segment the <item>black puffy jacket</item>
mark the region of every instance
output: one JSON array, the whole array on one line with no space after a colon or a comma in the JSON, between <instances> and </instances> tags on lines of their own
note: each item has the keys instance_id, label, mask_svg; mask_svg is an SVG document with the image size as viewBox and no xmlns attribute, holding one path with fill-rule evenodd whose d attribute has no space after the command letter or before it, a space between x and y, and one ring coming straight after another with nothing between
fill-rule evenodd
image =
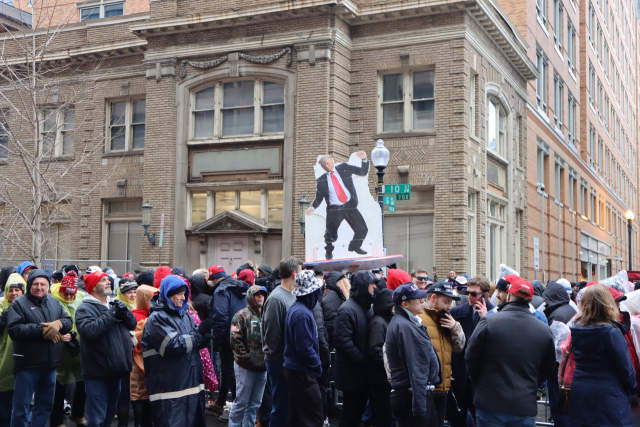
<instances>
[{"instance_id":1,"label":"black puffy jacket","mask_svg":"<svg viewBox=\"0 0 640 427\"><path fill-rule=\"evenodd\" d=\"M339 308L347 299L340 288L337 285L337 281L344 277L344 274L337 272L329 272L325 278L325 283L327 290L321 301L324 319L324 323L327 334L329 352L334 350L334 329L336 316Z\"/></svg>"},{"instance_id":2,"label":"black puffy jacket","mask_svg":"<svg viewBox=\"0 0 640 427\"><path fill-rule=\"evenodd\" d=\"M208 286L206 278L202 275L196 274L189 279L190 281L192 293L192 304L200 319L202 320L210 318L209 307L210 302L214 289L213 287Z\"/></svg>"},{"instance_id":3,"label":"black puffy jacket","mask_svg":"<svg viewBox=\"0 0 640 427\"><path fill-rule=\"evenodd\" d=\"M389 385L384 365L383 348L386 338L386 334L388 326L393 316L393 291L389 289L383 289L378 292L374 301L373 308L374 315L371 319L369 325L369 335L367 351L368 380L369 384L382 385Z\"/></svg>"},{"instance_id":4,"label":"black puffy jacket","mask_svg":"<svg viewBox=\"0 0 640 427\"><path fill-rule=\"evenodd\" d=\"M542 296L546 303L546 307L544 313L547 317L549 326L555 321L567 324L576 313L576 310L569 304L570 298L565 288L555 281L550 281L547 285Z\"/></svg>"},{"instance_id":5,"label":"black puffy jacket","mask_svg":"<svg viewBox=\"0 0 640 427\"><path fill-rule=\"evenodd\" d=\"M116 319L113 310L91 296L86 295L76 312L76 327L80 336L81 368L83 378L96 380L119 379L127 378L132 368L132 344L130 332L135 329L137 322L131 311L126 310L126 316L120 320Z\"/></svg>"},{"instance_id":6,"label":"black puffy jacket","mask_svg":"<svg viewBox=\"0 0 640 427\"><path fill-rule=\"evenodd\" d=\"M203 368L199 350L207 346L209 342L207 334L201 335L193 320L186 309L186 301L182 308L178 309L170 302L167 295L172 288L161 288L160 292L165 295L155 295L150 302L150 315L145 325L141 341L145 371L145 380L153 415L153 423L155 427L176 427L204 425L204 387Z\"/></svg>"},{"instance_id":7,"label":"black puffy jacket","mask_svg":"<svg viewBox=\"0 0 640 427\"><path fill-rule=\"evenodd\" d=\"M330 352L328 343L328 339L326 329L324 322L324 318L322 304L322 295L321 295L313 310L314 318L316 322L319 343L319 347L320 359L322 364L323 370L328 369L330 362Z\"/></svg>"},{"instance_id":8,"label":"black puffy jacket","mask_svg":"<svg viewBox=\"0 0 640 427\"><path fill-rule=\"evenodd\" d=\"M367 383L367 367L366 358L368 338L368 326L372 313L371 306L373 298L368 291L369 284L375 282L375 276L369 271L357 271L352 277L351 297L339 308L335 322L334 337L336 356L335 382L338 389L345 391L356 391L366 389Z\"/></svg>"},{"instance_id":9,"label":"black puffy jacket","mask_svg":"<svg viewBox=\"0 0 640 427\"><path fill-rule=\"evenodd\" d=\"M40 323L60 320L63 325L59 332L63 335L71 331L73 324L72 320L60 304L45 296L39 299L31 295L31 285L35 277L44 277L38 274L44 274L44 270L34 270L30 273L25 294L15 299L8 309L7 328L10 337L13 342L13 348L14 372L21 370L40 368L56 368L60 362L63 344L61 340L55 344L51 341L43 338L43 327Z\"/></svg>"}]
</instances>

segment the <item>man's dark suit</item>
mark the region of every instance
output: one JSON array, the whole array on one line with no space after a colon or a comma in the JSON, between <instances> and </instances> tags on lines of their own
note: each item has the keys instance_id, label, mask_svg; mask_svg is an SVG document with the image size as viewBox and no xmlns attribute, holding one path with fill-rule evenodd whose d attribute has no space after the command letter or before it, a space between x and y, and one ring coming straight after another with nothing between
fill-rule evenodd
<instances>
[{"instance_id":1,"label":"man's dark suit","mask_svg":"<svg viewBox=\"0 0 640 427\"><path fill-rule=\"evenodd\" d=\"M362 167L353 166L347 163L342 163L335 166L334 171L338 173L343 183L345 188L349 193L351 197L348 202L342 205L330 205L330 193L327 172L317 179L316 196L311 206L315 211L324 199L327 206L326 231L324 236L326 244L327 259L331 259L334 247L333 244L338 238L338 230L343 220L346 220L354 232L354 236L349 245L348 250L351 251L360 250L364 239L368 233L368 229L364 220L357 208L358 204L358 200L356 190L353 181L352 175L363 176L367 175L369 168L369 161L362 161Z\"/></svg>"}]
</instances>

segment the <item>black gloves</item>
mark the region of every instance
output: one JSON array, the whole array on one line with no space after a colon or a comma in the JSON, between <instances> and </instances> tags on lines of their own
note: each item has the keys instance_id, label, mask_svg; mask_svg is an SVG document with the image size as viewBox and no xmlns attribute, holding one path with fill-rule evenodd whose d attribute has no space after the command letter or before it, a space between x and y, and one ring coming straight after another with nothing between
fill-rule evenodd
<instances>
[{"instance_id":1,"label":"black gloves","mask_svg":"<svg viewBox=\"0 0 640 427\"><path fill-rule=\"evenodd\" d=\"M128 309L125 304L121 301L117 299L110 301L111 308L113 309L114 315L117 320L122 320L127 316L128 310Z\"/></svg>"},{"instance_id":2,"label":"black gloves","mask_svg":"<svg viewBox=\"0 0 640 427\"><path fill-rule=\"evenodd\" d=\"M211 334L211 320L209 319L203 319L198 327L198 330L201 335L210 334Z\"/></svg>"},{"instance_id":3,"label":"black gloves","mask_svg":"<svg viewBox=\"0 0 640 427\"><path fill-rule=\"evenodd\" d=\"M64 347L66 348L68 352L71 357L75 357L80 354L80 346L78 341L76 332L72 331L73 332L70 332L72 338L71 341L67 342L64 343Z\"/></svg>"}]
</instances>

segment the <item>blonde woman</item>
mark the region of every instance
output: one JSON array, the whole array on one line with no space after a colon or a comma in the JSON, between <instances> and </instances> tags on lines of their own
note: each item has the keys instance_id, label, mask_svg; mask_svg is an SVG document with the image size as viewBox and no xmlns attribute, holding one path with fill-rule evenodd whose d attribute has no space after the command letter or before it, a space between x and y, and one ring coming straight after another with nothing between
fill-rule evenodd
<instances>
[{"instance_id":1,"label":"blonde woman","mask_svg":"<svg viewBox=\"0 0 640 427\"><path fill-rule=\"evenodd\" d=\"M581 299L581 311L575 318L571 326L571 343L576 362L576 366L571 389L569 419L575 426L612 427L630 427L634 425L628 397L637 393L637 385L626 342L621 331L622 326L617 323L619 312L613 297L604 285L597 284L587 288Z\"/></svg>"}]
</instances>

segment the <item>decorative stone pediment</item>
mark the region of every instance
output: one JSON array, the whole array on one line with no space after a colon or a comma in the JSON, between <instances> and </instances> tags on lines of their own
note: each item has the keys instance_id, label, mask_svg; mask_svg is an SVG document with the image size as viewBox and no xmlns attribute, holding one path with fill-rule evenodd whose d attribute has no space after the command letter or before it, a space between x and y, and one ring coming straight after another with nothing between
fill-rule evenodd
<instances>
[{"instance_id":1,"label":"decorative stone pediment","mask_svg":"<svg viewBox=\"0 0 640 427\"><path fill-rule=\"evenodd\" d=\"M261 223L260 220L250 215L238 210L225 211L191 228L187 233L194 234L231 233L236 234L251 233L249 234L262 233L268 233L270 229L267 225Z\"/></svg>"}]
</instances>

